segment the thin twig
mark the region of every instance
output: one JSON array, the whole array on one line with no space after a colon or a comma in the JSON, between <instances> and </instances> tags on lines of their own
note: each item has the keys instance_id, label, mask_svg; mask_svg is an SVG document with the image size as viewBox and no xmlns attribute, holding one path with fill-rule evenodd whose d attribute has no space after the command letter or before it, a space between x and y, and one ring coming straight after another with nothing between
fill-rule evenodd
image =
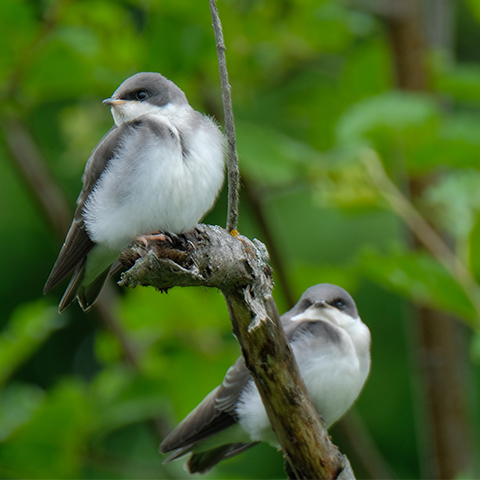
<instances>
[{"instance_id":1,"label":"thin twig","mask_svg":"<svg viewBox=\"0 0 480 480\"><path fill-rule=\"evenodd\" d=\"M222 92L222 99L224 110L225 131L227 138L228 172L228 205L227 224L226 229L230 232L237 229L239 192L240 177L238 163L238 157L236 147L235 129L233 111L231 96L231 87L229 83L225 54L226 47L224 41L222 28L215 0L209 0L216 42L218 60L220 77Z\"/></svg>"},{"instance_id":2,"label":"thin twig","mask_svg":"<svg viewBox=\"0 0 480 480\"><path fill-rule=\"evenodd\" d=\"M430 225L408 200L390 179L385 171L377 153L369 149L363 156L363 162L372 180L391 207L404 221L417 238L444 267L462 288L472 304L477 314L477 327L480 317L480 287L470 272L450 248L443 239Z\"/></svg>"}]
</instances>

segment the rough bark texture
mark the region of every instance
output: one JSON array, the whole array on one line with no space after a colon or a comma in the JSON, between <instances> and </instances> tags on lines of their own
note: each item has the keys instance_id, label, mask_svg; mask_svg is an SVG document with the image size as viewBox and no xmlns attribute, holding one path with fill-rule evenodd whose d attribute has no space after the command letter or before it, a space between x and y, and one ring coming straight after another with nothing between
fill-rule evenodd
<instances>
[{"instance_id":1,"label":"rough bark texture","mask_svg":"<svg viewBox=\"0 0 480 480\"><path fill-rule=\"evenodd\" d=\"M137 242L121 256L120 261L130 269L123 274L121 283L125 286L151 285L161 291L177 286L208 286L220 289L226 300L234 332L241 346L246 362L259 390L269 418L283 451L291 478L306 479L353 479L354 475L347 458L333 445L309 397L281 325L277 308L272 296L272 271L268 263L268 253L262 243L239 235L233 236L220 227L199 225L195 230L178 241L171 242L153 237Z\"/></svg>"}]
</instances>

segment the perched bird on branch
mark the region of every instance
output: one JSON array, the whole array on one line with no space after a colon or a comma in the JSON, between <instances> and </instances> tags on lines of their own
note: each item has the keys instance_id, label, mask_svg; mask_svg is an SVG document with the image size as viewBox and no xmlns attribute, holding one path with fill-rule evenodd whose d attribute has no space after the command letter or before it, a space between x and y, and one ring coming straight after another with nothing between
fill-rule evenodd
<instances>
[{"instance_id":1,"label":"perched bird on branch","mask_svg":"<svg viewBox=\"0 0 480 480\"><path fill-rule=\"evenodd\" d=\"M223 183L224 173L224 137L213 120L193 109L189 104L183 91L159 73L139 73L125 80L111 97L102 102L110 106L115 124L94 149L87 163L83 177L83 188L78 199L74 220L44 289L45 294L73 272L73 276L59 305L60 312L77 298L83 310L87 310L96 302L106 280L120 268L116 258L136 237L160 231L169 234L180 234L191 230L212 207Z\"/></svg>"},{"instance_id":2,"label":"perched bird on branch","mask_svg":"<svg viewBox=\"0 0 480 480\"><path fill-rule=\"evenodd\" d=\"M324 418L326 429L341 418L355 401L363 387L370 370L370 331L360 318L353 298L341 287L330 284L319 284L307 289L295 306L281 317L282 324L309 394L318 412ZM262 441L267 442L278 448L278 443L269 421L259 393L242 357L228 370L222 384L210 393L165 439L160 446L161 453L173 452L167 462L191 453L187 466L190 473L206 473L219 462L241 453Z\"/></svg>"}]
</instances>

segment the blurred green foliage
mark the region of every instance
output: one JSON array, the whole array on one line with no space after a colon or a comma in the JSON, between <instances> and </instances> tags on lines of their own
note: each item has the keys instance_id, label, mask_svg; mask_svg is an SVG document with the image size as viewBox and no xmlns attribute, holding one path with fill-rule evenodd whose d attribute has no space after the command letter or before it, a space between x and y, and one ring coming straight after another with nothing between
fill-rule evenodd
<instances>
[{"instance_id":1,"label":"blurred green foliage","mask_svg":"<svg viewBox=\"0 0 480 480\"><path fill-rule=\"evenodd\" d=\"M480 281L480 192L479 149L480 67L467 48L456 52L463 62L455 63L440 51L429 59L433 86L449 106L445 108L432 96L394 91L390 46L380 18L335 0L298 0L274 1L219 0L236 116L239 154L245 187L254 191L276 242L295 298L311 285L322 282L338 283L351 291L373 336L372 376L356 405L397 478L420 478L415 433L415 410L408 356L408 334L404 333L407 299L456 314L478 334L479 316L455 279L427 252L408 252L406 230L371 181L360 159L364 147L375 149L392 179L427 173L436 177L417 207L435 212L433 221L455 239L456 252ZM164 465L150 420L158 418L167 432L216 386L239 353L221 294L201 289L175 289L164 295L147 288L120 291L122 297L115 313L139 357L139 372L125 364L117 338L99 325L94 313L85 315L74 305L60 318L55 312L61 289L41 300L41 290L63 240L53 235L37 202L11 161L4 135L0 135L0 237L2 256L0 355L0 477L5 478L185 478L180 462ZM2 121L17 117L28 127L73 209L88 154L112 123L109 111L100 104L125 78L139 71L159 71L181 86L194 108L223 119L215 47L207 1L99 0L1 0L0 5L0 104ZM284 478L281 455L268 446L260 446L218 466L206 478ZM239 229L243 234L264 240L264 231L253 213L257 206L242 194ZM205 222L224 225L226 214L225 191ZM480 22L480 1L462 0L463 9ZM281 312L289 308L281 287L274 289ZM470 28L457 27L460 45L466 45ZM480 342L476 336L471 351L479 359ZM332 429L334 441L343 445ZM360 464L351 458L355 471Z\"/></svg>"}]
</instances>

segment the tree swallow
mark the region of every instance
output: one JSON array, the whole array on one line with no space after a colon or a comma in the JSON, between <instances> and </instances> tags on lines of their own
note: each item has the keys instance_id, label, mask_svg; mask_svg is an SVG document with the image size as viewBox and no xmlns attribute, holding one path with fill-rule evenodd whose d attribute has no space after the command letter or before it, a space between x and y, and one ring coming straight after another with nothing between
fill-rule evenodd
<instances>
[{"instance_id":1,"label":"tree swallow","mask_svg":"<svg viewBox=\"0 0 480 480\"><path fill-rule=\"evenodd\" d=\"M44 293L48 292L73 271L73 277L59 305L60 312L77 297L83 310L88 310L97 299L107 278L120 268L116 258L136 237L160 231L171 234L180 234L191 230L212 207L223 183L224 173L224 137L213 120L192 109L183 91L159 73L139 73L125 80L111 97L102 102L110 106L115 124L94 149L87 163L83 177L83 187L78 200L74 219L56 262L44 288Z\"/></svg>"},{"instance_id":2,"label":"tree swallow","mask_svg":"<svg viewBox=\"0 0 480 480\"><path fill-rule=\"evenodd\" d=\"M288 312L281 316L281 320L309 394L318 412L323 418L327 429L343 416L357 398L367 378L370 368L370 331L360 318L353 298L341 287L330 284L319 284L306 290L296 305ZM228 370L222 384L210 393L165 439L160 446L161 453L174 452L166 461L170 461L191 453L187 466L190 473L206 473L219 462L241 453L263 440L278 448L277 440L271 427L259 393L242 357Z\"/></svg>"}]
</instances>

